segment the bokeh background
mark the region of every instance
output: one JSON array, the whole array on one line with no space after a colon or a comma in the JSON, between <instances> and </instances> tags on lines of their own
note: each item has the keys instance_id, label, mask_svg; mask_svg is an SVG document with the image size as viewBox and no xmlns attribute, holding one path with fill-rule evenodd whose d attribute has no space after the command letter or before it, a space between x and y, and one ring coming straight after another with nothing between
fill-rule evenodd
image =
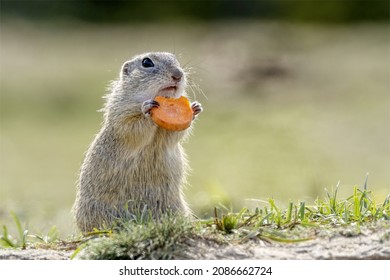
<instances>
[{"instance_id":1,"label":"bokeh background","mask_svg":"<svg viewBox=\"0 0 390 280\"><path fill-rule=\"evenodd\" d=\"M70 212L75 196L75 184L84 153L100 127L103 115L97 111L103 106L103 96L110 81L117 77L122 63L134 55L148 51L169 51L175 53L181 62L192 74L188 96L201 102L205 110L196 123L193 135L185 145L192 169L185 195L198 217L210 217L215 206L222 204L233 210L261 206L264 201L273 196L281 207L290 202L306 201L309 205L318 197L325 197L324 188L333 189L340 180L339 197L344 198L351 194L354 185L362 186L368 172L368 188L373 191L377 203L382 202L390 190L390 155L389 12L389 1L238 1L23 1L1 1L0 36L0 134L0 224L11 224L10 211L14 212L35 232L45 232L55 224L63 237L76 232Z\"/></svg>"}]
</instances>

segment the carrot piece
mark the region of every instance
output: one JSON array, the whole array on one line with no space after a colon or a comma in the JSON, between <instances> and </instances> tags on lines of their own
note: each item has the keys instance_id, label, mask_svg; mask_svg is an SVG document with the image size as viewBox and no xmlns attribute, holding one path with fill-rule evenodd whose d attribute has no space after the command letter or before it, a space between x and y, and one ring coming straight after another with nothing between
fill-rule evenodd
<instances>
[{"instance_id":1,"label":"carrot piece","mask_svg":"<svg viewBox=\"0 0 390 280\"><path fill-rule=\"evenodd\" d=\"M156 96L154 100L158 102L161 106L151 109L151 117L154 122L160 127L172 131L180 131L188 128L191 124L193 117L193 113L190 102L186 97L182 96L179 98L169 98L161 96Z\"/></svg>"}]
</instances>

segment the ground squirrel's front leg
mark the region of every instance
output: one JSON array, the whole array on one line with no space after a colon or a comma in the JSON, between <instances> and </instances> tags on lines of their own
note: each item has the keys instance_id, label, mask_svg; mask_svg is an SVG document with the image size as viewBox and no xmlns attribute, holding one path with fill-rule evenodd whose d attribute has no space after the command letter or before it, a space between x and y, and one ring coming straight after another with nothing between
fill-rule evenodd
<instances>
[{"instance_id":1,"label":"ground squirrel's front leg","mask_svg":"<svg viewBox=\"0 0 390 280\"><path fill-rule=\"evenodd\" d=\"M142 103L141 108L142 113L147 117L150 117L150 113L153 108L156 108L160 106L160 104L156 101L152 99L148 100L147 100ZM191 103L191 108L193 112L193 118L195 119L196 116L200 114L203 110L202 106L199 102L195 101Z\"/></svg>"},{"instance_id":2,"label":"ground squirrel's front leg","mask_svg":"<svg viewBox=\"0 0 390 280\"><path fill-rule=\"evenodd\" d=\"M147 100L142 103L141 108L142 113L147 117L150 117L150 113L153 108L156 108L160 106L160 104L156 101L152 99L148 100Z\"/></svg>"},{"instance_id":3,"label":"ground squirrel's front leg","mask_svg":"<svg viewBox=\"0 0 390 280\"><path fill-rule=\"evenodd\" d=\"M203 109L200 103L196 101L195 101L191 103L191 108L193 112L193 119L195 119L195 117L203 111Z\"/></svg>"}]
</instances>

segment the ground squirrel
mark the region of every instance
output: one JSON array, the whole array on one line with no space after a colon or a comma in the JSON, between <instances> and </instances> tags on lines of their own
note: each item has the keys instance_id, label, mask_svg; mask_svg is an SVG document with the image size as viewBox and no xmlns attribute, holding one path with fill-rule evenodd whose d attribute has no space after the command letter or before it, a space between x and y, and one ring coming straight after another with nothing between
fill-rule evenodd
<instances>
[{"instance_id":1,"label":"ground squirrel","mask_svg":"<svg viewBox=\"0 0 390 280\"><path fill-rule=\"evenodd\" d=\"M177 212L188 215L190 211L183 197L182 189L185 182L185 176L187 165L186 158L180 142L188 133L190 128L183 131L170 131L157 127L150 118L150 112L153 107L160 106L153 99L158 95L169 97L176 97L185 96L186 75L173 54L162 52L156 52L139 55L124 63L121 70L119 79L113 82L107 95L104 110L104 122L100 131L88 149L81 169L77 187L77 193L73 211L79 229L84 232L110 225L118 218L128 218L147 207L156 219L162 213L169 211ZM195 118L202 110L200 103L194 101L191 105Z\"/></svg>"}]
</instances>

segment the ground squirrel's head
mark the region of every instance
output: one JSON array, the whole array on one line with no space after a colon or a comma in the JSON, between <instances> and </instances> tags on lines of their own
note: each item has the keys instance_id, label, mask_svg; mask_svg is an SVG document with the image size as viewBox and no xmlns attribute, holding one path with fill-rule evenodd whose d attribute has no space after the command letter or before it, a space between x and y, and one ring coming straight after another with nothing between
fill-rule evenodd
<instances>
[{"instance_id":1,"label":"ground squirrel's head","mask_svg":"<svg viewBox=\"0 0 390 280\"><path fill-rule=\"evenodd\" d=\"M124 63L121 69L120 78L120 83L122 87L122 94L137 95L133 97L142 102L148 99L152 99L156 96L159 95L178 98L183 94L186 83L186 79L185 74L176 58L174 54L163 52L153 52L136 56L132 59Z\"/></svg>"},{"instance_id":2,"label":"ground squirrel's head","mask_svg":"<svg viewBox=\"0 0 390 280\"><path fill-rule=\"evenodd\" d=\"M133 111L138 107L140 111L140 104L147 100L153 99L158 95L177 98L185 94L186 80L186 74L173 54L165 52L150 52L133 57L131 60L125 62L122 66L119 79L113 82L110 90L112 91L106 96L107 100L105 111L107 117L111 116L116 118L121 116L124 117L128 112Z\"/></svg>"}]
</instances>

